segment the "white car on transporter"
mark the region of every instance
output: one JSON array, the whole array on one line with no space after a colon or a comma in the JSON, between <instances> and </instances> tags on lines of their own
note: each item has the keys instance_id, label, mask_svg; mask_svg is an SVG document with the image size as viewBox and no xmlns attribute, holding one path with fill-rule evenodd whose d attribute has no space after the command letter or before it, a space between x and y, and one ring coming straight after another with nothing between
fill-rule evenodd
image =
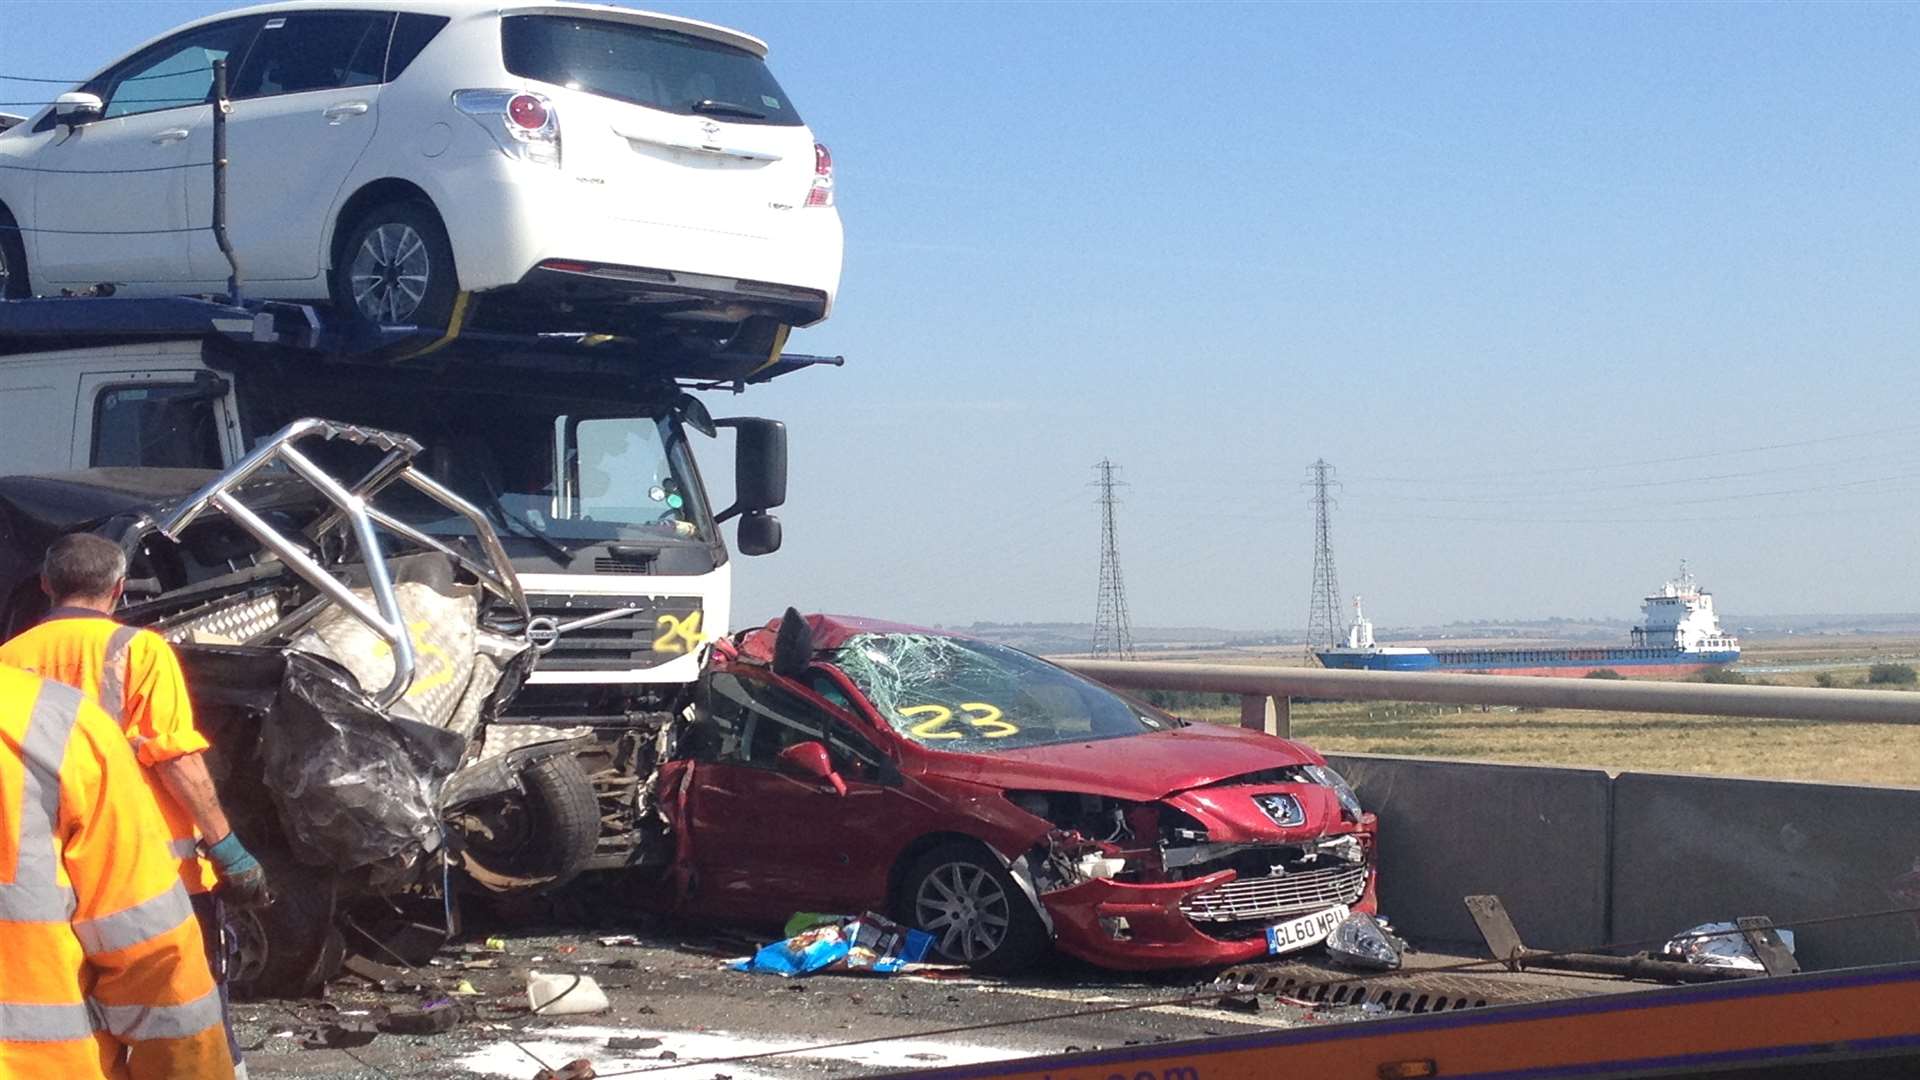
<instances>
[{"instance_id":1,"label":"white car on transporter","mask_svg":"<svg viewBox=\"0 0 1920 1080\"><path fill-rule=\"evenodd\" d=\"M11 298L112 285L121 296L224 291L230 269L212 231L213 61L228 62L228 228L248 296L330 303L378 325L444 326L463 320L521 328L651 334L700 349L770 344L787 328L826 317L841 274L842 238L830 160L765 64L766 44L746 34L701 22L612 6L478 0L312 0L252 7L199 20L148 43L0 136L0 292Z\"/></svg>"}]
</instances>

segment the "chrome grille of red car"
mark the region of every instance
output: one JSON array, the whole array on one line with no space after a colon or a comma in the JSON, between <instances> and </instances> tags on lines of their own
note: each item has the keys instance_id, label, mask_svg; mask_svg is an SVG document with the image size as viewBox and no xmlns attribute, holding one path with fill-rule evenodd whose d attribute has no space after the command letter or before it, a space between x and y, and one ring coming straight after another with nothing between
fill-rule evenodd
<instances>
[{"instance_id":1,"label":"chrome grille of red car","mask_svg":"<svg viewBox=\"0 0 1920 1080\"><path fill-rule=\"evenodd\" d=\"M1283 918L1322 910L1337 904L1352 904L1364 893L1369 870L1364 866L1345 866L1336 868L1251 879L1241 878L1216 889L1190 897L1180 907L1190 920L1202 922L1236 922Z\"/></svg>"}]
</instances>

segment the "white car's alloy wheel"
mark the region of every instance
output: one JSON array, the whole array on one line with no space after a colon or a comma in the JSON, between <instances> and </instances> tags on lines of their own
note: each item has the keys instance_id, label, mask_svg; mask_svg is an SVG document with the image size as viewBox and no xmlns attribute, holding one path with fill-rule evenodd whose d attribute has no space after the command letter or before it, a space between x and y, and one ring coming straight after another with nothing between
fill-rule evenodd
<instances>
[{"instance_id":1,"label":"white car's alloy wheel","mask_svg":"<svg viewBox=\"0 0 1920 1080\"><path fill-rule=\"evenodd\" d=\"M411 225L400 222L388 222L377 227L367 234L355 254L350 269L350 281L354 303L360 315L369 321L382 324L402 323L415 314L427 294L433 270L427 244Z\"/></svg>"}]
</instances>

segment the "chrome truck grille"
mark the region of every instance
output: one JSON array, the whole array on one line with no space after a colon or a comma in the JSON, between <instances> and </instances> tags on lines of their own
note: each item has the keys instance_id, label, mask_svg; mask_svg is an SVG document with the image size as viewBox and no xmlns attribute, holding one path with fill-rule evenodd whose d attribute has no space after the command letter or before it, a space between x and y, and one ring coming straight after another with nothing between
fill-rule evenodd
<instances>
[{"instance_id":1,"label":"chrome truck grille","mask_svg":"<svg viewBox=\"0 0 1920 1080\"><path fill-rule=\"evenodd\" d=\"M535 672L623 671L656 667L694 650L708 631L699 618L703 604L697 596L613 596L582 594L530 593L527 598L532 619L528 632L538 648L549 640L553 643L539 655ZM552 637L551 630L601 613L628 608L636 609L628 613Z\"/></svg>"},{"instance_id":2,"label":"chrome truck grille","mask_svg":"<svg viewBox=\"0 0 1920 1080\"><path fill-rule=\"evenodd\" d=\"M1216 889L1190 897L1181 906L1183 913L1194 922L1224 923L1279 919L1319 911L1337 904L1352 904L1364 894L1368 872L1366 866L1343 866L1335 868L1250 879L1241 878Z\"/></svg>"}]
</instances>

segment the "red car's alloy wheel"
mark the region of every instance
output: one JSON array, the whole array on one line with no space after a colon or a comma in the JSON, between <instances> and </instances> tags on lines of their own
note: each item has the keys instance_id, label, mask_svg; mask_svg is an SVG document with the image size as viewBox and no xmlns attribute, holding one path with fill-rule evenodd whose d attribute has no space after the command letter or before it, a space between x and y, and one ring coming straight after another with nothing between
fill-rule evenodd
<instances>
[{"instance_id":1,"label":"red car's alloy wheel","mask_svg":"<svg viewBox=\"0 0 1920 1080\"><path fill-rule=\"evenodd\" d=\"M935 949L954 962L972 963L989 958L1005 945L1012 919L1011 896L987 869L970 861L943 863L923 878L914 898L915 922L935 937Z\"/></svg>"}]
</instances>

